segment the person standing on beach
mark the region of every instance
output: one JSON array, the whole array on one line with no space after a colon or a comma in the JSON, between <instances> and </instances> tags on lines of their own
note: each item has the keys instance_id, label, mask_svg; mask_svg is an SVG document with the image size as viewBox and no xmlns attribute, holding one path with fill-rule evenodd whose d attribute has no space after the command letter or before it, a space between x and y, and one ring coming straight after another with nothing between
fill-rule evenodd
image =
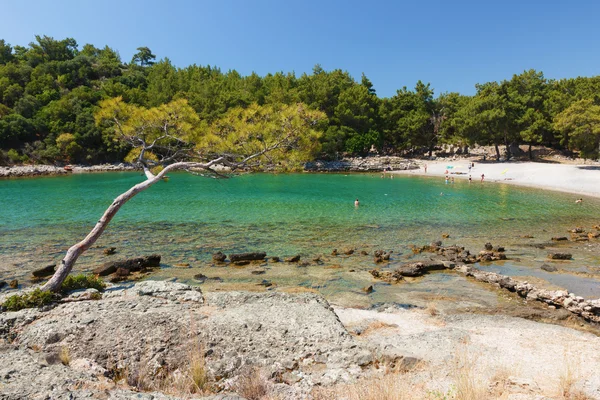
<instances>
[{"instance_id":1,"label":"person standing on beach","mask_svg":"<svg viewBox=\"0 0 600 400\"><path fill-rule=\"evenodd\" d=\"M470 174L468 180L470 185L471 182L472 184L472 178Z\"/></svg>"},{"instance_id":2,"label":"person standing on beach","mask_svg":"<svg viewBox=\"0 0 600 400\"><path fill-rule=\"evenodd\" d=\"M424 173L427 173L427 164L424 164Z\"/></svg>"},{"instance_id":3,"label":"person standing on beach","mask_svg":"<svg viewBox=\"0 0 600 400\"><path fill-rule=\"evenodd\" d=\"M485 176L483 173L481 176L481 182L483 182L485 177Z\"/></svg>"}]
</instances>

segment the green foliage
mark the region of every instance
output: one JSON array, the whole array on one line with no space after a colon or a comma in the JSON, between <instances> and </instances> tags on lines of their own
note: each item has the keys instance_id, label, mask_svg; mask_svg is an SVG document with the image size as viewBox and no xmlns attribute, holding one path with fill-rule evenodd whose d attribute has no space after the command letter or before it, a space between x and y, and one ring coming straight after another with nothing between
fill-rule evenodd
<instances>
[{"instance_id":1,"label":"green foliage","mask_svg":"<svg viewBox=\"0 0 600 400\"><path fill-rule=\"evenodd\" d=\"M262 77L254 73L244 77L234 69L223 73L218 67L193 65L178 69L166 58L155 63L156 57L148 47L139 47L130 63L124 63L115 49L87 44L80 48L72 37L59 40L46 36L35 36L35 40L26 47L10 45L0 38L0 150L15 149L35 162L121 162L130 152L133 145L126 140L119 140L115 127L105 120L97 125L94 116L98 107L104 108L103 101L120 97L124 107L137 107L138 117L148 110L160 113L161 106L184 100L194 113L198 132L217 121L229 118L232 110L269 106L279 110L301 103L309 110L320 110L326 117L319 126L321 153L312 156L337 157L345 153L362 154L373 145L385 153L399 151L419 153L432 150L441 143L506 146L506 156L510 157L509 147L514 144L542 144L557 148L568 147L593 155L595 135L575 135L578 142L572 144L569 130L558 130L554 119L577 101L588 100L600 105L600 77L581 77L556 81L546 79L541 71L528 70L500 82L487 82L476 85L477 93L473 96L463 96L456 93L443 93L435 97L430 84L418 81L412 91L403 88L390 98L379 98L371 81L363 74L358 82L347 72L339 69L327 71L317 64L311 73L298 77L293 73L276 72ZM57 140L64 132L74 135L69 141Z\"/></svg>"},{"instance_id":2,"label":"green foliage","mask_svg":"<svg viewBox=\"0 0 600 400\"><path fill-rule=\"evenodd\" d=\"M584 99L574 103L555 117L554 124L555 128L563 134L573 148L578 149L584 158L598 158L600 150L600 106L595 104L592 100Z\"/></svg>"},{"instance_id":3,"label":"green foliage","mask_svg":"<svg viewBox=\"0 0 600 400\"><path fill-rule=\"evenodd\" d=\"M88 289L92 288L97 290L103 292L106 287L106 285L102 279L92 275L81 274L77 275L70 275L66 277L62 284L60 292L64 295L72 291L83 289Z\"/></svg>"},{"instance_id":4,"label":"green foliage","mask_svg":"<svg viewBox=\"0 0 600 400\"><path fill-rule=\"evenodd\" d=\"M41 307L52 303L57 300L56 294L48 291L43 291L38 288L31 292L21 295L14 295L9 297L2 305L4 307L9 311L16 311L27 308Z\"/></svg>"}]
</instances>

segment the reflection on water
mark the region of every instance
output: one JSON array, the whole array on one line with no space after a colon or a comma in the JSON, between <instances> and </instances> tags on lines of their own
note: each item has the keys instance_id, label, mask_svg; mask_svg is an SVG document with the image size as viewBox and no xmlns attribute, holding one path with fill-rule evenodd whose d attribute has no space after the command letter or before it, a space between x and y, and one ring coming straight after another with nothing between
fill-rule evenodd
<instances>
[{"instance_id":1,"label":"reflection on water","mask_svg":"<svg viewBox=\"0 0 600 400\"><path fill-rule=\"evenodd\" d=\"M380 302L401 302L422 292L452 296L478 290L479 299L486 298L482 290L465 279L449 274L434 274L400 287L376 283L374 293L367 295L361 289L373 283L368 271L376 266L370 256L360 256L360 249L372 253L375 249L394 250L391 266L414 258L409 246L426 244L448 234L445 244L457 244L478 252L486 241L505 246L512 261L495 267L497 271L511 275L536 276L586 296L600 297L594 266L600 263L597 242L570 244L575 261L562 264L559 269L581 273L576 275L540 273L539 268L552 248L550 237L567 235L566 230L575 226L590 227L600 222L589 219L591 215L600 215L600 200L588 199L580 206L575 206L569 195L504 185L457 182L451 186L435 178L401 177L384 181L377 175L305 174L287 175L246 175L227 180L204 179L185 174L174 174L168 183L159 183L126 204L94 247L80 258L76 268L86 271L107 260L153 253L162 254L165 268L156 274L157 278L176 277L181 280L193 282L193 276L199 273L223 278L224 282L208 281L203 284L212 291L238 287L266 290L258 284L264 279L272 281L278 290L317 290L331 299L364 305ZM0 181L0 280L24 278L36 267L58 262L67 248L83 238L113 199L141 179L137 173L108 173L50 178ZM268 262L264 275L252 275L251 268L212 267L211 254L217 251L232 253L258 250L282 257L300 254L306 262L322 254L323 264L310 263L307 267ZM354 247L357 251L350 257L330 257L333 249L341 250ZM101 249L116 246L117 255L104 256ZM190 264L190 268L173 268L180 263ZM358 197L361 205L355 209L353 200Z\"/></svg>"}]
</instances>

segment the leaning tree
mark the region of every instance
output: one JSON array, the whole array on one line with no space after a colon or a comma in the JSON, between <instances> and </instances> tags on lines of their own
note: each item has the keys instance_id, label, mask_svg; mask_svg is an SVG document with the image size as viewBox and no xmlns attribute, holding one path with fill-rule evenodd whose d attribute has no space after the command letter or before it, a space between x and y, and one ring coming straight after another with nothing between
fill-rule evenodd
<instances>
[{"instance_id":1,"label":"leaning tree","mask_svg":"<svg viewBox=\"0 0 600 400\"><path fill-rule=\"evenodd\" d=\"M320 127L326 116L321 112L311 110L302 104L275 107L252 105L244 109L239 108L233 109L211 124L201 121L193 109L183 99L149 109L128 104L119 98L102 101L95 116L97 124L108 132L107 139L126 143L131 149L126 159L139 165L144 171L145 179L114 199L86 237L68 249L58 269L41 290L59 291L64 280L71 271L79 256L92 246L102 234L112 219L124 204L139 193L147 189L165 177L168 172L182 170L197 174L208 173L220 175L224 166L229 172L241 169L250 170L269 168L285 169L294 168L302 161L314 156L319 149Z\"/></svg>"}]
</instances>

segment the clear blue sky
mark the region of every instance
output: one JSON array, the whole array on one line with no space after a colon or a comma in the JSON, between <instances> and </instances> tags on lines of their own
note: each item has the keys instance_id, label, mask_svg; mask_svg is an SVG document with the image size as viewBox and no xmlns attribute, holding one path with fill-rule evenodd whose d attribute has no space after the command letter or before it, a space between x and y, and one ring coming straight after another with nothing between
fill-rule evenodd
<instances>
[{"instance_id":1,"label":"clear blue sky","mask_svg":"<svg viewBox=\"0 0 600 400\"><path fill-rule=\"evenodd\" d=\"M168 57L178 68L193 64L219 66L222 70L237 69L241 74L295 71L298 76L311 70L318 62L326 71L339 68L347 71L359 81L362 71L370 78L380 96L388 97L404 86L413 88L417 80L431 83L437 94L448 91L473 94L475 83L503 80L530 68L543 71L546 77L556 79L600 74L600 32L598 21L600 1L596 0L479 0L475 1L457 0L402 1L308 0L295 1L275 0L100 0L0 0L0 37L13 45L27 45L38 34L57 38L74 37L81 47L88 42L100 47L107 45L119 51L123 60L128 62L138 46L148 46L159 58Z\"/></svg>"}]
</instances>

